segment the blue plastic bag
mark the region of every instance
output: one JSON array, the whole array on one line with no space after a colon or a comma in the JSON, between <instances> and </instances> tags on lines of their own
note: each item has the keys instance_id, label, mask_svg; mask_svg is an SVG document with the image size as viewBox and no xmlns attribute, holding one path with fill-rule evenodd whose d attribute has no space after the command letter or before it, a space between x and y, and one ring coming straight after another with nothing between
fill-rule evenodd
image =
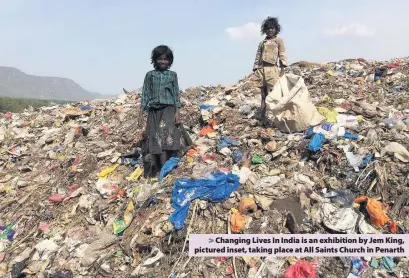
<instances>
[{"instance_id":1,"label":"blue plastic bag","mask_svg":"<svg viewBox=\"0 0 409 278\"><path fill-rule=\"evenodd\" d=\"M180 179L175 182L172 194L172 205L175 210L169 218L170 222L174 225L175 229L179 230L184 226L191 202L196 199L207 200L211 202L222 202L228 199L230 195L233 191L237 190L240 185L238 176L233 174L227 174L220 172L214 172L211 179L206 179L192 180L185 178Z\"/></svg>"},{"instance_id":2,"label":"blue plastic bag","mask_svg":"<svg viewBox=\"0 0 409 278\"><path fill-rule=\"evenodd\" d=\"M234 163L238 163L242 160L243 156L242 152L239 150L235 150L232 154L232 158Z\"/></svg>"},{"instance_id":3,"label":"blue plastic bag","mask_svg":"<svg viewBox=\"0 0 409 278\"><path fill-rule=\"evenodd\" d=\"M354 140L358 140L359 135L357 134L352 134L348 132L345 132L344 137L344 138Z\"/></svg>"},{"instance_id":4,"label":"blue plastic bag","mask_svg":"<svg viewBox=\"0 0 409 278\"><path fill-rule=\"evenodd\" d=\"M213 110L215 107L214 105L200 105L200 110L204 110L209 111Z\"/></svg>"},{"instance_id":5,"label":"blue plastic bag","mask_svg":"<svg viewBox=\"0 0 409 278\"><path fill-rule=\"evenodd\" d=\"M168 174L174 169L177 168L178 164L180 160L179 158L175 157L171 157L163 166L160 172L159 179L159 184L161 184L163 180L164 177Z\"/></svg>"},{"instance_id":6,"label":"blue plastic bag","mask_svg":"<svg viewBox=\"0 0 409 278\"><path fill-rule=\"evenodd\" d=\"M364 272L367 267L367 263L361 259L359 258L353 258L352 261L352 266L351 273L356 276L358 276Z\"/></svg>"},{"instance_id":7,"label":"blue plastic bag","mask_svg":"<svg viewBox=\"0 0 409 278\"><path fill-rule=\"evenodd\" d=\"M217 151L219 151L224 148L226 147L237 146L238 144L237 142L233 140L228 137L224 136L223 135L220 139L220 141L217 147Z\"/></svg>"},{"instance_id":8,"label":"blue plastic bag","mask_svg":"<svg viewBox=\"0 0 409 278\"><path fill-rule=\"evenodd\" d=\"M324 135L319 133L315 133L312 139L310 140L308 148L311 151L316 152L321 149L325 141L325 137Z\"/></svg>"},{"instance_id":9,"label":"blue plastic bag","mask_svg":"<svg viewBox=\"0 0 409 278\"><path fill-rule=\"evenodd\" d=\"M367 154L364 159L363 159L360 167L363 168L364 168L369 164L367 163L371 162L374 156L371 154Z\"/></svg>"},{"instance_id":10,"label":"blue plastic bag","mask_svg":"<svg viewBox=\"0 0 409 278\"><path fill-rule=\"evenodd\" d=\"M395 268L395 264L392 257L382 257L381 263L383 267L387 270L387 272L391 273L394 272Z\"/></svg>"},{"instance_id":11,"label":"blue plastic bag","mask_svg":"<svg viewBox=\"0 0 409 278\"><path fill-rule=\"evenodd\" d=\"M314 133L314 129L315 128L311 127L304 132L304 133L306 137L309 137L313 135Z\"/></svg>"},{"instance_id":12,"label":"blue plastic bag","mask_svg":"<svg viewBox=\"0 0 409 278\"><path fill-rule=\"evenodd\" d=\"M81 111L90 110L91 108L91 106L89 105L84 105L86 106L81 106L80 109Z\"/></svg>"}]
</instances>

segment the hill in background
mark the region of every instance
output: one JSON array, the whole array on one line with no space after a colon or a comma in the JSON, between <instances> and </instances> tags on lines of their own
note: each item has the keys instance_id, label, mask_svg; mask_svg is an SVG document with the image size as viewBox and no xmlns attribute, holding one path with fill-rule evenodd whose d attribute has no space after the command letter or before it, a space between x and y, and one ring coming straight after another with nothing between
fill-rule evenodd
<instances>
[{"instance_id":1,"label":"hill in background","mask_svg":"<svg viewBox=\"0 0 409 278\"><path fill-rule=\"evenodd\" d=\"M9 67L0 67L0 96L5 97L20 98L44 100L72 100L76 101L81 100L89 100L99 98L107 98L107 96L98 93L90 92L86 90L72 80L67 78L53 77L48 77L29 75L15 68Z\"/></svg>"},{"instance_id":2,"label":"hill in background","mask_svg":"<svg viewBox=\"0 0 409 278\"><path fill-rule=\"evenodd\" d=\"M46 106L51 106L57 104L64 104L71 103L71 101L55 100L43 100L29 99L25 99L6 97L0 97L0 113L12 112L15 113L24 112L25 109L29 109L30 107L35 108L33 109L38 108Z\"/></svg>"}]
</instances>

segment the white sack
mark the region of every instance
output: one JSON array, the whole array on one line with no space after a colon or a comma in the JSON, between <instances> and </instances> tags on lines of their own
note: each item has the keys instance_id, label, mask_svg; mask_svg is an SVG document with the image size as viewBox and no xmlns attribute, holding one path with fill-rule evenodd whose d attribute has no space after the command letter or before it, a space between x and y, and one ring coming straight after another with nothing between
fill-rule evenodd
<instances>
[{"instance_id":1,"label":"white sack","mask_svg":"<svg viewBox=\"0 0 409 278\"><path fill-rule=\"evenodd\" d=\"M268 114L273 120L274 126L284 132L294 133L304 131L310 127L320 124L325 119L317 110L310 100L310 95L302 77L292 74L285 74L278 80L273 89L268 95L266 99L266 103Z\"/></svg>"}]
</instances>

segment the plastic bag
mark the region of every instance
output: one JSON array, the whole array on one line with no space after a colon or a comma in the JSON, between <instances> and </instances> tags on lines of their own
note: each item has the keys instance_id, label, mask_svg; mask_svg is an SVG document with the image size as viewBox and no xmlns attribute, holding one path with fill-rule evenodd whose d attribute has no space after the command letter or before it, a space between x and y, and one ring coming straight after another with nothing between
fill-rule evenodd
<instances>
[{"instance_id":1,"label":"plastic bag","mask_svg":"<svg viewBox=\"0 0 409 278\"><path fill-rule=\"evenodd\" d=\"M365 196L362 196L355 199L355 203L359 203L358 204L366 202L366 209L370 217L371 222L375 225L379 227L381 227L391 220L390 219L386 214L384 205L376 200Z\"/></svg>"},{"instance_id":2,"label":"plastic bag","mask_svg":"<svg viewBox=\"0 0 409 278\"><path fill-rule=\"evenodd\" d=\"M350 165L350 166L354 168L355 172L359 172L359 166L360 166L362 162L362 158L355 156L352 152L348 151L345 152L348 161Z\"/></svg>"},{"instance_id":3,"label":"plastic bag","mask_svg":"<svg viewBox=\"0 0 409 278\"><path fill-rule=\"evenodd\" d=\"M326 122L331 123L336 123L337 121L338 112L335 111L327 108L325 107L318 107L317 109L320 114L326 118Z\"/></svg>"},{"instance_id":4,"label":"plastic bag","mask_svg":"<svg viewBox=\"0 0 409 278\"><path fill-rule=\"evenodd\" d=\"M239 150L235 150L234 152L233 150L232 157L234 163L238 163L242 160L243 156L242 152Z\"/></svg>"},{"instance_id":5,"label":"plastic bag","mask_svg":"<svg viewBox=\"0 0 409 278\"><path fill-rule=\"evenodd\" d=\"M325 137L324 135L319 133L315 133L313 137L309 143L308 149L313 152L315 152L319 151L322 147L325 141Z\"/></svg>"},{"instance_id":6,"label":"plastic bag","mask_svg":"<svg viewBox=\"0 0 409 278\"><path fill-rule=\"evenodd\" d=\"M24 218L21 216L19 216L11 223L6 226L0 226L0 239L7 239L10 241L12 241L14 237L15 233L15 228L16 230L18 223Z\"/></svg>"},{"instance_id":7,"label":"plastic bag","mask_svg":"<svg viewBox=\"0 0 409 278\"><path fill-rule=\"evenodd\" d=\"M374 157L375 156L371 154L367 154L362 161L361 165L359 166L362 168L364 168L369 164L367 163L371 162Z\"/></svg>"},{"instance_id":8,"label":"plastic bag","mask_svg":"<svg viewBox=\"0 0 409 278\"><path fill-rule=\"evenodd\" d=\"M162 182L164 177L170 173L173 169L177 168L178 164L180 160L179 158L175 157L171 157L163 166L161 170L160 169L159 181L160 185Z\"/></svg>"},{"instance_id":9,"label":"plastic bag","mask_svg":"<svg viewBox=\"0 0 409 278\"><path fill-rule=\"evenodd\" d=\"M316 271L314 266L309 262L303 260L299 260L294 264L289 267L286 271L284 275L284 278L316 278Z\"/></svg>"},{"instance_id":10,"label":"plastic bag","mask_svg":"<svg viewBox=\"0 0 409 278\"><path fill-rule=\"evenodd\" d=\"M219 172L213 174L211 179L206 179L192 180L185 178L180 179L175 182L172 194L172 203L175 210L169 218L170 222L174 225L176 229L182 229L189 210L191 201L198 198L202 200L207 200L211 202L223 202L228 198L233 191L237 190L240 185L238 176L233 174L226 174Z\"/></svg>"},{"instance_id":11,"label":"plastic bag","mask_svg":"<svg viewBox=\"0 0 409 278\"><path fill-rule=\"evenodd\" d=\"M392 234L393 233L397 233L398 231L398 227L399 229L397 222L393 221L392 220L389 224L389 228Z\"/></svg>"},{"instance_id":12,"label":"plastic bag","mask_svg":"<svg viewBox=\"0 0 409 278\"><path fill-rule=\"evenodd\" d=\"M339 114L337 117L337 123L340 123L344 125L351 126L357 126L359 122L363 120L363 117L359 115L359 116L343 114Z\"/></svg>"},{"instance_id":13,"label":"plastic bag","mask_svg":"<svg viewBox=\"0 0 409 278\"><path fill-rule=\"evenodd\" d=\"M341 233L351 233L355 230L357 221L359 216L354 210L353 208L340 208L330 203L322 203L321 210L320 214L321 220L325 227L334 231Z\"/></svg>"},{"instance_id":14,"label":"plastic bag","mask_svg":"<svg viewBox=\"0 0 409 278\"><path fill-rule=\"evenodd\" d=\"M59 203L63 202L66 197L66 195L59 194L55 194L51 196L50 196L48 200L50 201L48 202L55 203Z\"/></svg>"},{"instance_id":15,"label":"plastic bag","mask_svg":"<svg viewBox=\"0 0 409 278\"><path fill-rule=\"evenodd\" d=\"M211 111L217 106L211 105L200 105L200 110Z\"/></svg>"},{"instance_id":16,"label":"plastic bag","mask_svg":"<svg viewBox=\"0 0 409 278\"><path fill-rule=\"evenodd\" d=\"M354 140L358 140L359 136L358 134L352 134L349 132L345 132L344 137L344 138Z\"/></svg>"},{"instance_id":17,"label":"plastic bag","mask_svg":"<svg viewBox=\"0 0 409 278\"><path fill-rule=\"evenodd\" d=\"M217 151L219 151L224 148L233 146L237 146L238 144L237 142L233 140L228 137L224 136L222 136L219 143L217 147Z\"/></svg>"},{"instance_id":18,"label":"plastic bag","mask_svg":"<svg viewBox=\"0 0 409 278\"><path fill-rule=\"evenodd\" d=\"M207 135L207 134L215 132L215 131L212 126L206 125L208 126L203 127L200 132L200 136L202 137Z\"/></svg>"},{"instance_id":19,"label":"plastic bag","mask_svg":"<svg viewBox=\"0 0 409 278\"><path fill-rule=\"evenodd\" d=\"M245 184L249 178L252 172L251 171L248 167L242 167L240 170L239 174L240 180L239 179L240 184Z\"/></svg>"},{"instance_id":20,"label":"plastic bag","mask_svg":"<svg viewBox=\"0 0 409 278\"><path fill-rule=\"evenodd\" d=\"M266 103L269 113L269 115L274 117L273 122L274 126L284 132L300 132L304 131L310 127L317 125L322 122L325 118L319 113L314 105L311 101L307 86L306 86L302 77L292 74L284 74L277 82L274 87L273 91L269 93L266 99Z\"/></svg>"},{"instance_id":21,"label":"plastic bag","mask_svg":"<svg viewBox=\"0 0 409 278\"><path fill-rule=\"evenodd\" d=\"M394 272L395 270L395 264L392 257L383 257L381 261L382 266L390 273Z\"/></svg>"},{"instance_id":22,"label":"plastic bag","mask_svg":"<svg viewBox=\"0 0 409 278\"><path fill-rule=\"evenodd\" d=\"M116 164L112 166L103 170L99 173L96 175L101 178L105 178L116 169L119 165L120 164Z\"/></svg>"},{"instance_id":23,"label":"plastic bag","mask_svg":"<svg viewBox=\"0 0 409 278\"><path fill-rule=\"evenodd\" d=\"M353 258L351 262L352 266L351 274L358 276L362 274L365 270L368 267L367 262L364 261L359 258Z\"/></svg>"},{"instance_id":24,"label":"plastic bag","mask_svg":"<svg viewBox=\"0 0 409 278\"><path fill-rule=\"evenodd\" d=\"M251 214L257 211L257 206L254 200L255 199L249 198L245 198L241 200L239 204L239 212L245 215L247 214Z\"/></svg>"},{"instance_id":25,"label":"plastic bag","mask_svg":"<svg viewBox=\"0 0 409 278\"><path fill-rule=\"evenodd\" d=\"M393 154L395 158L399 159L401 161L406 163L409 162L409 153L405 147L400 144L396 142L391 142L384 148L383 152Z\"/></svg>"},{"instance_id":26,"label":"plastic bag","mask_svg":"<svg viewBox=\"0 0 409 278\"><path fill-rule=\"evenodd\" d=\"M119 234L123 232L131 223L133 219L134 215L134 205L132 201L129 202L124 214L123 220L116 220L113 224L113 228L114 234L118 235Z\"/></svg>"},{"instance_id":27,"label":"plastic bag","mask_svg":"<svg viewBox=\"0 0 409 278\"><path fill-rule=\"evenodd\" d=\"M262 158L260 156L256 155L254 156L253 156L251 161L252 161L253 164L262 164L264 162Z\"/></svg>"},{"instance_id":28,"label":"plastic bag","mask_svg":"<svg viewBox=\"0 0 409 278\"><path fill-rule=\"evenodd\" d=\"M250 114L252 110L251 106L246 104L239 107L239 112L244 115L246 116Z\"/></svg>"},{"instance_id":29,"label":"plastic bag","mask_svg":"<svg viewBox=\"0 0 409 278\"><path fill-rule=\"evenodd\" d=\"M237 233L238 233L244 230L246 223L246 219L240 212L236 212L232 214L231 221L231 226L232 232Z\"/></svg>"},{"instance_id":30,"label":"plastic bag","mask_svg":"<svg viewBox=\"0 0 409 278\"><path fill-rule=\"evenodd\" d=\"M331 198L333 202L339 204L340 207L352 207L355 199L355 195L348 189L344 190L336 190L331 192L324 195L324 197Z\"/></svg>"},{"instance_id":31,"label":"plastic bag","mask_svg":"<svg viewBox=\"0 0 409 278\"><path fill-rule=\"evenodd\" d=\"M115 182L100 178L96 183L96 188L101 195L105 198L108 198L114 196L119 190L119 185Z\"/></svg>"},{"instance_id":32,"label":"plastic bag","mask_svg":"<svg viewBox=\"0 0 409 278\"><path fill-rule=\"evenodd\" d=\"M130 176L125 179L129 181L134 181L138 180L141 175L142 175L143 171L143 169L139 167L134 170L134 171Z\"/></svg>"},{"instance_id":33,"label":"plastic bag","mask_svg":"<svg viewBox=\"0 0 409 278\"><path fill-rule=\"evenodd\" d=\"M88 105L81 106L80 109L81 111L90 110L91 109L91 105L88 104Z\"/></svg>"}]
</instances>

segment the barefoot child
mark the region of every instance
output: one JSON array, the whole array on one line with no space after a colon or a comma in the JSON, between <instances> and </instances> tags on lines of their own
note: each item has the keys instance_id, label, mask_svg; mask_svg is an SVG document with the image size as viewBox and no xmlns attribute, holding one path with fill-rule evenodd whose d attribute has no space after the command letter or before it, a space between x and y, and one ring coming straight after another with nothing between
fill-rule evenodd
<instances>
[{"instance_id":1,"label":"barefoot child","mask_svg":"<svg viewBox=\"0 0 409 278\"><path fill-rule=\"evenodd\" d=\"M153 49L151 56L151 62L154 66L154 70L147 72L144 81L142 92L140 121L142 119L144 110L148 112L147 120L146 133L147 137L148 153L156 156L161 168L171 155L179 151L181 144L181 134L179 129L180 119L179 111L180 107L180 99L177 73L169 70L173 62L173 54L170 48L164 45L160 45Z\"/></svg>"},{"instance_id":2,"label":"barefoot child","mask_svg":"<svg viewBox=\"0 0 409 278\"><path fill-rule=\"evenodd\" d=\"M284 43L283 39L276 36L282 30L277 18L267 17L263 22L261 28L261 33L266 35L265 39L259 43L253 68L253 70L260 82L262 100L261 103L261 119L264 126L265 124L266 105L265 101L268 94L278 80L279 78L279 71L277 65L279 59L281 70L287 66L287 60Z\"/></svg>"}]
</instances>

